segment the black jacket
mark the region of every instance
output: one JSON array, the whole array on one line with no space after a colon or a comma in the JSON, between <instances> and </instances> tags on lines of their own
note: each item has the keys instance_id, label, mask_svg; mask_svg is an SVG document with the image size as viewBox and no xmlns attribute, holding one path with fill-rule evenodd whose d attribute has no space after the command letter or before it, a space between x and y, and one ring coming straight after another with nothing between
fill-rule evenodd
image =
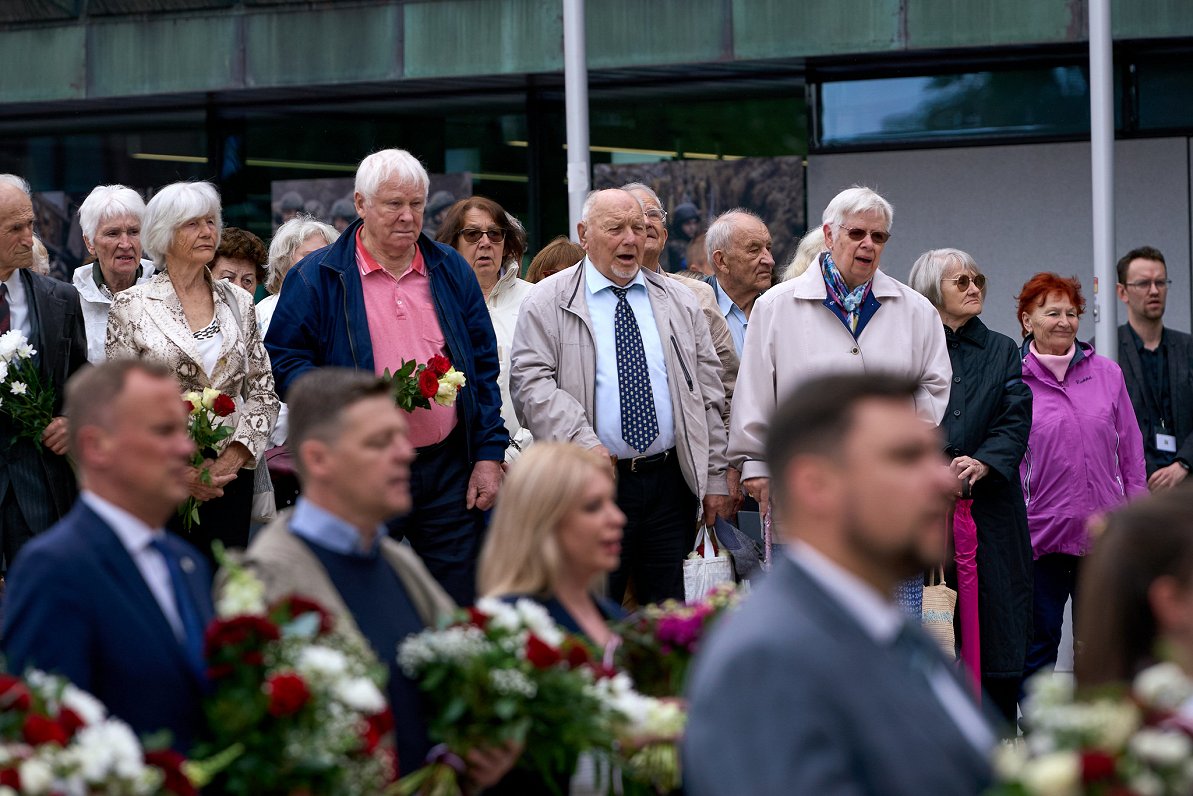
<instances>
[{"instance_id":1,"label":"black jacket","mask_svg":"<svg viewBox=\"0 0 1193 796\"><path fill-rule=\"evenodd\" d=\"M1168 352L1169 379L1177 445L1176 458L1193 465L1193 338L1188 334L1164 327L1164 342ZM1140 358L1127 323L1119 327L1119 362L1139 426L1143 433L1147 473L1149 477L1159 466L1156 456L1155 438L1148 433L1148 413L1144 396L1145 382Z\"/></svg>"},{"instance_id":2,"label":"black jacket","mask_svg":"<svg viewBox=\"0 0 1193 796\"><path fill-rule=\"evenodd\" d=\"M990 466L990 473L974 485L972 512L978 532L977 559L982 668L982 676L1009 677L1021 675L1031 630L1032 600L1032 551L1023 495L1018 482L1019 465L1027 445L1032 415L1032 393L1022 379L1022 364L1018 346L1008 337L988 329L978 318L971 319L956 334L946 327L945 331L954 379L942 426L948 456L969 455Z\"/></svg>"}]
</instances>

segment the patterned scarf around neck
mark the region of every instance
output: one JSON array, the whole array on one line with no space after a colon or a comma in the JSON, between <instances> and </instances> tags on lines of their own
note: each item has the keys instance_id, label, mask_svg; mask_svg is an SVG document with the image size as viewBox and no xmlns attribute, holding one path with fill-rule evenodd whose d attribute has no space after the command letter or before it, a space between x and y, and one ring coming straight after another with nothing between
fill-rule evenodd
<instances>
[{"instance_id":1,"label":"patterned scarf around neck","mask_svg":"<svg viewBox=\"0 0 1193 796\"><path fill-rule=\"evenodd\" d=\"M872 282L869 280L850 291L832 258L831 253L825 251L822 262L822 273L830 299L849 315L850 331L856 331L859 320L859 308L868 296Z\"/></svg>"}]
</instances>

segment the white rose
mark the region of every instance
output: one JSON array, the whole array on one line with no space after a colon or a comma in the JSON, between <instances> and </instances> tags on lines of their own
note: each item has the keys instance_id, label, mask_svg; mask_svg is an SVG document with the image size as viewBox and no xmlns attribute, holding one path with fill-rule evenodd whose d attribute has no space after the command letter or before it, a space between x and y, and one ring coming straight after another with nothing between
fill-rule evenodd
<instances>
[{"instance_id":1,"label":"white rose","mask_svg":"<svg viewBox=\"0 0 1193 796\"><path fill-rule=\"evenodd\" d=\"M442 406L450 406L454 405L459 389L465 385L466 380L463 374L453 368L440 378L438 391L434 397L435 402Z\"/></svg>"},{"instance_id":2,"label":"white rose","mask_svg":"<svg viewBox=\"0 0 1193 796\"><path fill-rule=\"evenodd\" d=\"M386 699L374 683L370 679L358 677L337 682L334 688L335 694L345 705L354 710L366 714L374 714L382 712L386 706Z\"/></svg>"},{"instance_id":3,"label":"white rose","mask_svg":"<svg viewBox=\"0 0 1193 796\"><path fill-rule=\"evenodd\" d=\"M1129 744L1130 750L1141 759L1163 767L1174 766L1189 758L1193 751L1193 744L1184 734L1177 732L1167 732L1155 729L1142 729L1132 738Z\"/></svg>"},{"instance_id":4,"label":"white rose","mask_svg":"<svg viewBox=\"0 0 1193 796\"><path fill-rule=\"evenodd\" d=\"M214 404L214 400L220 395L220 391L214 389L209 387L203 388L201 401L203 408L212 409Z\"/></svg>"},{"instance_id":5,"label":"white rose","mask_svg":"<svg viewBox=\"0 0 1193 796\"><path fill-rule=\"evenodd\" d=\"M54 776L53 771L49 763L37 757L32 757L21 763L18 771L23 793L32 796L49 793L54 784Z\"/></svg>"},{"instance_id":6,"label":"white rose","mask_svg":"<svg viewBox=\"0 0 1193 796\"><path fill-rule=\"evenodd\" d=\"M1134 681L1133 689L1138 697L1147 705L1168 710L1175 710L1193 696L1193 685L1180 667L1173 663L1162 663L1150 667L1141 672Z\"/></svg>"},{"instance_id":7,"label":"white rose","mask_svg":"<svg viewBox=\"0 0 1193 796\"><path fill-rule=\"evenodd\" d=\"M339 675L346 671L348 662L345 656L337 650L319 645L314 645L302 649L296 665L299 672L305 675L323 675L331 677Z\"/></svg>"},{"instance_id":8,"label":"white rose","mask_svg":"<svg viewBox=\"0 0 1193 796\"><path fill-rule=\"evenodd\" d=\"M263 614L266 610L265 591L264 584L247 570L236 568L231 573L217 601L217 615L225 618L234 616Z\"/></svg>"},{"instance_id":9,"label":"white rose","mask_svg":"<svg viewBox=\"0 0 1193 796\"><path fill-rule=\"evenodd\" d=\"M1076 752L1057 752L1030 761L1024 766L1021 781L1029 793L1045 796L1068 796L1077 792L1081 774L1081 762Z\"/></svg>"},{"instance_id":10,"label":"white rose","mask_svg":"<svg viewBox=\"0 0 1193 796\"><path fill-rule=\"evenodd\" d=\"M64 687L61 699L63 706L70 709L80 717L86 725L96 724L104 720L106 716L106 710L103 704L91 694L78 688L68 682Z\"/></svg>"}]
</instances>

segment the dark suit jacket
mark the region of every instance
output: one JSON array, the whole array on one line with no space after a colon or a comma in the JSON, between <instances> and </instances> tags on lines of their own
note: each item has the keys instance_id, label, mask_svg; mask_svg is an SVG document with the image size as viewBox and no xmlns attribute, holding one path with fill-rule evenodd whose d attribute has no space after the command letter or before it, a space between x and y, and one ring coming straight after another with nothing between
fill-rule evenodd
<instances>
[{"instance_id":1,"label":"dark suit jacket","mask_svg":"<svg viewBox=\"0 0 1193 796\"><path fill-rule=\"evenodd\" d=\"M1177 444L1176 457L1193 465L1193 336L1165 327L1164 338L1168 351L1169 376ZM1146 407L1145 384L1141 361L1127 324L1119 326L1119 361L1139 426L1143 434L1147 471L1149 476L1161 465L1156 457L1155 438L1148 433L1148 412Z\"/></svg>"},{"instance_id":2,"label":"dark suit jacket","mask_svg":"<svg viewBox=\"0 0 1193 796\"><path fill-rule=\"evenodd\" d=\"M990 783L989 767L983 756L967 741L931 691L926 680L910 671L891 649L878 645L834 599L825 594L802 568L783 555L738 611L717 626L696 660L688 688L690 711L683 745L685 790L689 795L814 796L900 796L980 794Z\"/></svg>"},{"instance_id":3,"label":"dark suit jacket","mask_svg":"<svg viewBox=\"0 0 1193 796\"><path fill-rule=\"evenodd\" d=\"M79 296L74 286L21 269L19 273L28 298L33 335L30 342L37 351L38 366L43 382L53 388L55 394L54 413L61 413L65 383L72 374L86 363L87 343ZM68 512L77 495L76 478L66 458L41 449L27 439L16 439L12 425L6 416L0 415L0 500L11 485L25 520L34 534L41 533ZM4 530L0 519L0 534Z\"/></svg>"},{"instance_id":4,"label":"dark suit jacket","mask_svg":"<svg viewBox=\"0 0 1193 796\"><path fill-rule=\"evenodd\" d=\"M203 722L201 701L204 685L188 662L179 640L127 550L111 528L81 501L54 528L25 545L8 580L0 645L7 656L10 672L21 673L29 666L64 676L102 701L113 715L127 722L138 734L170 729L174 748L186 752ZM179 538L166 536L180 555L191 560L188 584L205 625L212 618L211 574L203 557Z\"/></svg>"}]
</instances>

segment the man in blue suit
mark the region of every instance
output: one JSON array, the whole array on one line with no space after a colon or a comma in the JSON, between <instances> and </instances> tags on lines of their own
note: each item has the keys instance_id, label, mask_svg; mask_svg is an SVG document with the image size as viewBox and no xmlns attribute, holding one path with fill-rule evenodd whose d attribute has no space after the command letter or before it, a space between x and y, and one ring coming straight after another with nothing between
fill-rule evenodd
<instances>
[{"instance_id":1,"label":"man in blue suit","mask_svg":"<svg viewBox=\"0 0 1193 796\"><path fill-rule=\"evenodd\" d=\"M693 796L718 794L852 796L959 796L982 793L991 781L987 757L996 741L982 714L931 640L894 605L893 594L898 583L938 563L946 552L944 518L956 480L949 475L936 431L914 414L915 382L871 374L828 377L806 383L779 408L770 426L766 460L771 464L773 496L789 546L740 610L722 621L698 655L689 686L690 711L684 742L685 791Z\"/></svg>"},{"instance_id":2,"label":"man in blue suit","mask_svg":"<svg viewBox=\"0 0 1193 796\"><path fill-rule=\"evenodd\" d=\"M185 473L194 446L187 434L187 418L178 383L170 371L147 363L117 360L81 372L67 383L66 405L70 423L70 447L79 465L82 494L73 509L46 533L27 544L10 573L0 643L13 673L32 667L63 675L104 702L111 712L141 734L170 730L174 749L188 750L202 724L201 698L206 685L202 634L213 613L209 570L203 557L183 541L167 535L162 525L186 497Z\"/></svg>"}]
</instances>

